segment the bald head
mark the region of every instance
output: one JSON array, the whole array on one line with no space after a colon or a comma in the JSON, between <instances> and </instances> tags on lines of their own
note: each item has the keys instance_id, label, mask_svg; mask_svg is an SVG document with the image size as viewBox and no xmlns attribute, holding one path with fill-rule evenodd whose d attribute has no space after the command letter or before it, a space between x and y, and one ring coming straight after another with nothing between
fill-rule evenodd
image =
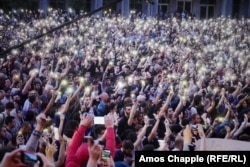
<instances>
[{"instance_id":1,"label":"bald head","mask_svg":"<svg viewBox=\"0 0 250 167\"><path fill-rule=\"evenodd\" d=\"M177 137L176 135L175 142L175 147L179 149L180 150L184 149L183 148L183 144L184 142L183 137L178 135Z\"/></svg>"},{"instance_id":2,"label":"bald head","mask_svg":"<svg viewBox=\"0 0 250 167\"><path fill-rule=\"evenodd\" d=\"M100 96L102 101L106 103L107 103L109 99L109 95L105 92L103 92Z\"/></svg>"}]
</instances>

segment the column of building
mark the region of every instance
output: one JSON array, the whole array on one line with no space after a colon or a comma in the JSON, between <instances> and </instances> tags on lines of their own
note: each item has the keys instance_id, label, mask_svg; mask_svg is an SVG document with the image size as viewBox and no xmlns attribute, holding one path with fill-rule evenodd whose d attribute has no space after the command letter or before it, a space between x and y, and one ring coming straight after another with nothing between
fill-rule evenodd
<instances>
[{"instance_id":1,"label":"column of building","mask_svg":"<svg viewBox=\"0 0 250 167\"><path fill-rule=\"evenodd\" d=\"M176 12L177 7L177 3L176 0L170 0L169 5L169 13L171 14L175 14Z\"/></svg>"},{"instance_id":2,"label":"column of building","mask_svg":"<svg viewBox=\"0 0 250 167\"><path fill-rule=\"evenodd\" d=\"M250 1L248 1L247 12L248 10L247 17L250 18Z\"/></svg>"},{"instance_id":3,"label":"column of building","mask_svg":"<svg viewBox=\"0 0 250 167\"><path fill-rule=\"evenodd\" d=\"M46 13L47 13L49 5L49 0L39 0L39 10L41 10L45 12Z\"/></svg>"},{"instance_id":4,"label":"column of building","mask_svg":"<svg viewBox=\"0 0 250 167\"><path fill-rule=\"evenodd\" d=\"M93 11L103 6L103 0L92 0L91 3L91 11ZM96 15L97 17L97 15L102 16L103 11L100 11L94 14Z\"/></svg>"},{"instance_id":5,"label":"column of building","mask_svg":"<svg viewBox=\"0 0 250 167\"><path fill-rule=\"evenodd\" d=\"M245 0L240 0L240 5L239 14L239 18L241 18L245 16L247 11L246 5L247 7L247 1Z\"/></svg>"},{"instance_id":6,"label":"column of building","mask_svg":"<svg viewBox=\"0 0 250 167\"><path fill-rule=\"evenodd\" d=\"M191 13L197 18L200 18L200 0L193 0L192 3L192 9Z\"/></svg>"},{"instance_id":7,"label":"column of building","mask_svg":"<svg viewBox=\"0 0 250 167\"><path fill-rule=\"evenodd\" d=\"M152 0L152 3L150 3L146 1L145 0L142 4L142 13L147 15L148 16L157 16L158 14L158 0Z\"/></svg>"},{"instance_id":8,"label":"column of building","mask_svg":"<svg viewBox=\"0 0 250 167\"><path fill-rule=\"evenodd\" d=\"M122 5L121 6L121 15L125 17L129 17L130 13L130 0L124 0L118 4Z\"/></svg>"},{"instance_id":9,"label":"column of building","mask_svg":"<svg viewBox=\"0 0 250 167\"><path fill-rule=\"evenodd\" d=\"M232 16L232 10L233 0L223 0L222 3L222 15L226 17L228 16Z\"/></svg>"},{"instance_id":10,"label":"column of building","mask_svg":"<svg viewBox=\"0 0 250 167\"><path fill-rule=\"evenodd\" d=\"M157 0L153 0L154 3L151 5L151 16L157 16L158 14L158 9L159 1Z\"/></svg>"}]
</instances>

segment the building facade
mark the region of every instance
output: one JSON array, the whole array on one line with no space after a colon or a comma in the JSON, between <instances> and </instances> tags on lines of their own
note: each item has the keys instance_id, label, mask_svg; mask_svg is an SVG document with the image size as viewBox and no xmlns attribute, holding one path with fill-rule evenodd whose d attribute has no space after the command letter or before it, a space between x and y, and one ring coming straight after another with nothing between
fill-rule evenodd
<instances>
[{"instance_id":1,"label":"building facade","mask_svg":"<svg viewBox=\"0 0 250 167\"><path fill-rule=\"evenodd\" d=\"M104 11L97 13L100 15L107 13L119 13L124 16L129 16L131 11L138 13L142 13L151 16L157 16L164 17L168 16L172 14L180 14L193 15L197 18L203 19L214 18L222 15L227 17L230 16L236 18L246 17L250 18L250 0L122 0L122 2L112 6ZM45 11L50 7L54 8L67 9L71 8L78 13L82 11L85 12L89 12L99 8L100 7L114 0L0 0L0 8L4 8L5 10L9 10L20 7L23 8L27 8L33 10L37 9L41 9Z\"/></svg>"}]
</instances>

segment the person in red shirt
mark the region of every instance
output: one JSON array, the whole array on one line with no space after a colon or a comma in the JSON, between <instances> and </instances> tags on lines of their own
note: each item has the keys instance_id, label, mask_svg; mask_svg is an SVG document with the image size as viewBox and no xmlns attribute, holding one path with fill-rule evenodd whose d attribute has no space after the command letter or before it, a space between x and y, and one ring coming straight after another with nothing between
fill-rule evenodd
<instances>
[{"instance_id":1,"label":"person in red shirt","mask_svg":"<svg viewBox=\"0 0 250 167\"><path fill-rule=\"evenodd\" d=\"M92 115L89 115L85 116L81 116L81 119L80 126L76 132L74 134L70 143L68 147L66 160L65 165L65 167L77 167L86 166L87 162L88 162L89 156L88 147L89 147L88 143L82 143L82 139L84 135L86 130L90 127L91 127L93 121L93 117ZM106 136L106 141L105 148L110 150L111 155L114 159L115 153L115 134L113 122L112 117L108 116L104 117L105 126L107 131Z\"/></svg>"}]
</instances>

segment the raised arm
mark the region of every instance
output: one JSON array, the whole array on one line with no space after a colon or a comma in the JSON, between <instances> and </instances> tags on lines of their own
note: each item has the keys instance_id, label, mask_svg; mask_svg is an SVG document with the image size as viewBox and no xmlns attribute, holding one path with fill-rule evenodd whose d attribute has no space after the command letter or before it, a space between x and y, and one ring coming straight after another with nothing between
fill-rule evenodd
<instances>
[{"instance_id":1,"label":"raised arm","mask_svg":"<svg viewBox=\"0 0 250 167\"><path fill-rule=\"evenodd\" d=\"M56 98L56 93L52 90L51 94L52 96L47 106L43 112L45 114L47 114L53 106Z\"/></svg>"},{"instance_id":2,"label":"raised arm","mask_svg":"<svg viewBox=\"0 0 250 167\"><path fill-rule=\"evenodd\" d=\"M65 151L66 151L65 144L64 140L62 136L64 121L65 116L62 114L60 114L60 122L58 130L59 136L60 147L59 152L58 159L55 163L55 166L58 167L62 166L64 164L65 158L65 154L66 156Z\"/></svg>"},{"instance_id":3,"label":"raised arm","mask_svg":"<svg viewBox=\"0 0 250 167\"><path fill-rule=\"evenodd\" d=\"M236 98L238 94L239 94L242 89L242 85L239 81L237 88L236 89L232 94L233 98Z\"/></svg>"},{"instance_id":4,"label":"raised arm","mask_svg":"<svg viewBox=\"0 0 250 167\"><path fill-rule=\"evenodd\" d=\"M148 141L151 142L153 139L155 133L157 133L157 130L159 126L160 120L160 119L163 115L163 112L159 112L158 114L154 114L156 121L151 132L148 137Z\"/></svg>"},{"instance_id":5,"label":"raised arm","mask_svg":"<svg viewBox=\"0 0 250 167\"><path fill-rule=\"evenodd\" d=\"M63 138L62 137L61 135L59 139L60 144L59 155L58 154L58 159L55 163L55 165L56 167L60 167L64 164L65 158L65 154L66 156L65 151L66 151L65 148L65 143Z\"/></svg>"},{"instance_id":6,"label":"raised arm","mask_svg":"<svg viewBox=\"0 0 250 167\"><path fill-rule=\"evenodd\" d=\"M129 115L128 124L130 126L132 126L135 114L136 114L137 104L136 100L135 102L134 100L132 108L131 107L131 111Z\"/></svg>"},{"instance_id":7,"label":"raised arm","mask_svg":"<svg viewBox=\"0 0 250 167\"><path fill-rule=\"evenodd\" d=\"M234 122L233 120L234 124L234 128L231 132L231 134L230 134L233 139L234 132L235 133L239 127L239 122L237 117L236 115Z\"/></svg>"},{"instance_id":8,"label":"raised arm","mask_svg":"<svg viewBox=\"0 0 250 167\"><path fill-rule=\"evenodd\" d=\"M65 114L68 110L71 99L71 94L68 94L67 97L67 99L64 105L64 107L59 110L60 113Z\"/></svg>"},{"instance_id":9,"label":"raised arm","mask_svg":"<svg viewBox=\"0 0 250 167\"><path fill-rule=\"evenodd\" d=\"M72 96L71 95L70 102L71 102L78 96L83 87L83 80L80 80L79 83L79 85L77 89Z\"/></svg>"},{"instance_id":10,"label":"raised arm","mask_svg":"<svg viewBox=\"0 0 250 167\"><path fill-rule=\"evenodd\" d=\"M170 92L167 98L165 103L164 104L161 108L161 111L166 112L171 101L173 94L174 93Z\"/></svg>"},{"instance_id":11,"label":"raised arm","mask_svg":"<svg viewBox=\"0 0 250 167\"><path fill-rule=\"evenodd\" d=\"M215 104L214 95L211 99L211 105L207 108L207 112L210 113L212 112L215 107Z\"/></svg>"},{"instance_id":12,"label":"raised arm","mask_svg":"<svg viewBox=\"0 0 250 167\"><path fill-rule=\"evenodd\" d=\"M111 155L114 159L115 155L115 148L116 150L115 143L115 136L114 123L114 119L113 121L112 116L105 116L104 118L105 126L107 131L106 140L106 148L108 148L110 150L111 154Z\"/></svg>"},{"instance_id":13,"label":"raised arm","mask_svg":"<svg viewBox=\"0 0 250 167\"><path fill-rule=\"evenodd\" d=\"M186 125L185 129L183 131L183 138L184 140L183 151L189 151L189 146L192 142L192 134L191 129L189 125Z\"/></svg>"},{"instance_id":14,"label":"raised arm","mask_svg":"<svg viewBox=\"0 0 250 167\"><path fill-rule=\"evenodd\" d=\"M174 115L179 115L182 110L184 102L184 99L180 98L180 100L174 112Z\"/></svg>"},{"instance_id":15,"label":"raised arm","mask_svg":"<svg viewBox=\"0 0 250 167\"><path fill-rule=\"evenodd\" d=\"M233 138L236 139L244 130L247 124L248 120L248 118L246 114L244 116L244 120L241 124L241 126L237 129L233 135Z\"/></svg>"},{"instance_id":16,"label":"raised arm","mask_svg":"<svg viewBox=\"0 0 250 167\"><path fill-rule=\"evenodd\" d=\"M66 68L65 69L60 75L61 78L65 77L67 75L70 68L70 63L71 62L67 61Z\"/></svg>"},{"instance_id":17,"label":"raised arm","mask_svg":"<svg viewBox=\"0 0 250 167\"><path fill-rule=\"evenodd\" d=\"M22 88L22 93L23 95L27 94L29 90L31 87L31 85L33 80L36 76L36 74L35 73L31 73L30 77L26 83L23 89Z\"/></svg>"},{"instance_id":18,"label":"raised arm","mask_svg":"<svg viewBox=\"0 0 250 167\"><path fill-rule=\"evenodd\" d=\"M42 133L44 127L46 123L47 122L51 120L48 118L46 118L45 114L42 113L40 114L36 117L37 125L35 128L35 129L29 139L26 145L26 150L33 152L36 152L36 150L38 146L39 139Z\"/></svg>"},{"instance_id":19,"label":"raised arm","mask_svg":"<svg viewBox=\"0 0 250 167\"><path fill-rule=\"evenodd\" d=\"M223 88L224 91L221 91L221 97L216 107L218 109L222 104L225 99L225 91Z\"/></svg>"},{"instance_id":20,"label":"raised arm","mask_svg":"<svg viewBox=\"0 0 250 167\"><path fill-rule=\"evenodd\" d=\"M200 138L201 141L200 146L200 150L198 151L205 151L206 149L206 136L203 129L202 125L198 124L198 131Z\"/></svg>"},{"instance_id":21,"label":"raised arm","mask_svg":"<svg viewBox=\"0 0 250 167\"><path fill-rule=\"evenodd\" d=\"M249 97L247 94L245 97L240 100L236 106L237 109L239 109L242 105Z\"/></svg>"},{"instance_id":22,"label":"raised arm","mask_svg":"<svg viewBox=\"0 0 250 167\"><path fill-rule=\"evenodd\" d=\"M134 143L134 146L136 149L137 145L138 147L141 142L146 133L146 130L149 125L149 121L148 118L144 118L144 125L142 129L138 135L137 134L137 139Z\"/></svg>"},{"instance_id":23,"label":"raised arm","mask_svg":"<svg viewBox=\"0 0 250 167\"><path fill-rule=\"evenodd\" d=\"M75 160L75 155L82 142L82 139L84 136L85 131L91 126L92 122L94 117L92 115L88 115L85 117L86 116L81 116L81 119L80 126L76 132L74 134L70 143L69 144L67 151L67 154L65 166L69 166L70 163Z\"/></svg>"},{"instance_id":24,"label":"raised arm","mask_svg":"<svg viewBox=\"0 0 250 167\"><path fill-rule=\"evenodd\" d=\"M228 109L226 114L224 118L224 121L230 120L229 119L232 111L231 108L227 107L227 109Z\"/></svg>"},{"instance_id":25,"label":"raised arm","mask_svg":"<svg viewBox=\"0 0 250 167\"><path fill-rule=\"evenodd\" d=\"M160 102L160 98L163 90L162 85L163 80L162 79L160 83L159 84L159 85L157 89L157 93L156 97L154 101L155 106L156 105ZM163 77L162 76L162 78L163 78Z\"/></svg>"},{"instance_id":26,"label":"raised arm","mask_svg":"<svg viewBox=\"0 0 250 167\"><path fill-rule=\"evenodd\" d=\"M139 93L140 95L144 95L144 89L146 85L145 81L143 79L141 82L141 89Z\"/></svg>"}]
</instances>

